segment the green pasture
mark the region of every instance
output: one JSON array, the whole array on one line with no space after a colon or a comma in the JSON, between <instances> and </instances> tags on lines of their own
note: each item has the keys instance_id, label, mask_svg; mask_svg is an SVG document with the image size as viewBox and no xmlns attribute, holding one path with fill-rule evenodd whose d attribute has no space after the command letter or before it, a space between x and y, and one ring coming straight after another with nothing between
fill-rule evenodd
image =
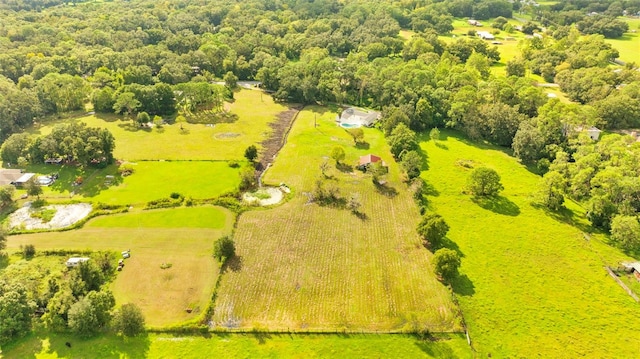
<instances>
[{"instance_id":1,"label":"green pasture","mask_svg":"<svg viewBox=\"0 0 640 359\"><path fill-rule=\"evenodd\" d=\"M472 340L481 357L577 357L620 358L638 357L640 341L635 334L640 330L640 324L637 320L638 305L602 268L606 265L617 266L617 262L629 259L617 250L604 244L602 234L587 234L591 229L584 217L584 210L574 203L567 203L568 209L558 215L532 206L531 196L540 178L530 172L512 157L498 148L471 143L453 132L443 131L444 139L437 144L426 140L420 146L429 154L428 169L422 175L432 189L429 198L430 208L442 215L451 227L448 237L452 242L450 246L462 254L461 277L455 281L453 287L458 296ZM498 198L476 201L463 190L470 170L463 163L493 168L500 174L505 189Z\"/></svg>"},{"instance_id":2,"label":"green pasture","mask_svg":"<svg viewBox=\"0 0 640 359\"><path fill-rule=\"evenodd\" d=\"M5 348L0 356L7 359L30 358L46 359L69 358L103 359L128 358L134 359L143 358L202 358L204 354L217 358L324 358L330 357L355 358L471 358L464 335L435 336L435 340L421 340L405 335L372 335L350 334L340 335L260 334L213 334L207 337L199 336L175 336L167 334L149 334L141 337L129 338L107 335L85 340L69 335L37 332ZM67 348L66 342L72 343L72 348Z\"/></svg>"},{"instance_id":3,"label":"green pasture","mask_svg":"<svg viewBox=\"0 0 640 359\"><path fill-rule=\"evenodd\" d=\"M218 196L224 193L234 191L240 182L237 168L230 168L226 162L194 161L171 161L151 162L145 161L134 164L135 171L132 175L122 178L120 183L108 185L102 185L106 188L93 196L86 196L93 201L111 204L138 204L157 199L169 197L170 193L177 192L187 197L200 198L210 198Z\"/></svg>"},{"instance_id":4,"label":"green pasture","mask_svg":"<svg viewBox=\"0 0 640 359\"><path fill-rule=\"evenodd\" d=\"M55 232L10 236L8 242L8 252L19 252L20 245L33 244L37 250L53 249L104 250L122 251L131 249L131 258L125 260L124 270L118 273L111 287L118 305L133 302L142 308L149 326L162 326L174 324L198 317L208 304L218 273L218 263L212 258L213 242L221 236L229 233L233 225L233 214L226 209L215 207L186 207L182 208L135 212L94 219L88 222L82 229L65 232ZM172 264L169 269L162 269L161 264ZM191 313L185 312L187 308L192 309Z\"/></svg>"},{"instance_id":5,"label":"green pasture","mask_svg":"<svg viewBox=\"0 0 640 359\"><path fill-rule=\"evenodd\" d=\"M428 329L433 332L460 330L459 319L449 291L433 276L430 253L423 247L414 230L420 218L417 208L399 177L399 172L380 131L373 129L365 129L366 146L355 147L348 133L335 123L335 111L312 105L300 113L289 135L288 141L263 179L265 183L287 183L295 195L285 204L271 209L246 212L241 215L234 235L238 258L231 262L222 279L215 306L214 323L218 327L284 330L334 330L359 331ZM343 146L347 157L337 169L334 160L329 160L330 168L327 172L326 186L338 186L341 197L358 196L362 204L361 215L357 216L345 209L308 203L307 193L312 191L315 181L322 176L319 166L335 146ZM370 176L353 169L359 157L369 153L380 155L390 166L387 186L379 190L374 187Z\"/></svg>"},{"instance_id":6,"label":"green pasture","mask_svg":"<svg viewBox=\"0 0 640 359\"><path fill-rule=\"evenodd\" d=\"M91 168L83 168L70 165L59 166L55 165L31 165L25 170L46 175L58 172L59 178L51 185L43 188L43 198L54 201L83 200L113 204L135 204L140 205L152 200L169 197L171 193L179 193L186 197L199 198L210 198L236 190L240 182L239 169L230 167L226 161L142 161L131 163L135 173L122 178L118 172L118 167L115 163L103 169ZM82 177L83 183L77 186L73 183L77 177ZM114 176L109 180L107 176Z\"/></svg>"},{"instance_id":7,"label":"green pasture","mask_svg":"<svg viewBox=\"0 0 640 359\"><path fill-rule=\"evenodd\" d=\"M141 128L130 120L123 120L121 116L99 114L69 119L53 121L33 131L42 134L49 133L54 125L61 122L80 121L85 123L89 126L107 128L114 136L116 140L114 155L117 159L130 161L153 160L243 160L244 151L249 145L261 143L271 131L269 124L275 120L277 115L288 109L283 105L275 103L271 97L256 90L239 90L234 94L235 98L234 102L227 105L227 109L238 116L238 120L232 123L220 123L212 127L201 124L183 124L184 130L180 130L180 125L174 124L165 125L161 128Z\"/></svg>"},{"instance_id":8,"label":"green pasture","mask_svg":"<svg viewBox=\"0 0 640 359\"><path fill-rule=\"evenodd\" d=\"M625 17L620 19L628 23L629 27L629 31L620 38L616 39L605 39L605 41L613 46L619 53L619 59L625 62L635 62L636 64L640 63L640 19L636 18L627 18Z\"/></svg>"}]
</instances>

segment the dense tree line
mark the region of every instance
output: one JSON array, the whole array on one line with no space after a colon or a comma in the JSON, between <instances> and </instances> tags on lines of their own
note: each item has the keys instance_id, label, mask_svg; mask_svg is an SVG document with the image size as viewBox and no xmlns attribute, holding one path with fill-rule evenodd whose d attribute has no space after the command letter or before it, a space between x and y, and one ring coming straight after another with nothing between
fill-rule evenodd
<instances>
[{"instance_id":1,"label":"dense tree line","mask_svg":"<svg viewBox=\"0 0 640 359\"><path fill-rule=\"evenodd\" d=\"M101 166L113 163L113 151L115 147L115 140L112 134L106 129L88 127L83 123L66 123L55 126L49 134L42 136L32 136L26 133L20 133L12 135L5 141L0 149L0 156L3 161L10 163L43 163L48 159L60 159L71 162L76 162L84 166L92 165Z\"/></svg>"}]
</instances>

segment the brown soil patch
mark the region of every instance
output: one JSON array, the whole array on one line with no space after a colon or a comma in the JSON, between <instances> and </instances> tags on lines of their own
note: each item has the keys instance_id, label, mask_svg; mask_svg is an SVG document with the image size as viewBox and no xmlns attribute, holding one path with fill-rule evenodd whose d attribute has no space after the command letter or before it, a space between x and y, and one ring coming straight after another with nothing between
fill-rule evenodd
<instances>
[{"instance_id":1,"label":"brown soil patch","mask_svg":"<svg viewBox=\"0 0 640 359\"><path fill-rule=\"evenodd\" d=\"M267 167L267 164L272 162L279 151L284 145L286 142L287 135L297 115L304 106L300 105L291 105L288 110L282 112L277 115L277 119L270 124L272 131L268 138L261 143L263 150L260 157L258 166L257 167L256 175L258 178Z\"/></svg>"}]
</instances>

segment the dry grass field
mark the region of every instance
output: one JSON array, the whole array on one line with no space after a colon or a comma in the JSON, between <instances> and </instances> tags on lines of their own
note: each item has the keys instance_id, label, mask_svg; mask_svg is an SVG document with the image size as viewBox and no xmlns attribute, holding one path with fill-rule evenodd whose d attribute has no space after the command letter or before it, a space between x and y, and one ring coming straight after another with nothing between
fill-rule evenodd
<instances>
[{"instance_id":1,"label":"dry grass field","mask_svg":"<svg viewBox=\"0 0 640 359\"><path fill-rule=\"evenodd\" d=\"M432 331L451 331L460 329L455 307L447 290L433 275L430 262L431 255L421 244L414 229L419 219L418 210L398 177L398 170L379 131L365 128L369 149L356 149L349 135L334 122L335 113L313 107L301 112L289 136L288 142L265 177L267 183L287 182L295 194L288 203L272 209L247 212L240 217L235 236L238 260L230 265L222 280L213 320L219 326L247 328L266 328L278 330L396 330L426 328ZM357 171L337 170L332 159L326 182L338 186L343 197L356 193L360 199L364 218L359 218L345 209L308 204L305 192L311 191L316 179L321 176L319 165L335 145L343 146L346 152L345 167L353 165L360 155L371 153L380 155L392 166L387 185L395 191L395 195L386 195L376 190L369 176ZM313 127L316 116L318 127Z\"/></svg>"},{"instance_id":2,"label":"dry grass field","mask_svg":"<svg viewBox=\"0 0 640 359\"><path fill-rule=\"evenodd\" d=\"M8 242L8 251L18 251L20 245L33 244L37 250L51 249L108 250L119 251L131 249L131 258L126 259L124 270L118 274L111 286L118 305L131 302L140 306L145 315L147 324L151 326L165 326L196 318L208 303L218 274L218 264L212 257L213 241L229 232L233 222L233 215L225 209L214 207L197 207L128 213L93 219L82 229L66 232L56 232L11 236ZM162 263L170 263L172 267L165 269L161 268ZM191 313L186 312L187 308L193 309Z\"/></svg>"}]
</instances>

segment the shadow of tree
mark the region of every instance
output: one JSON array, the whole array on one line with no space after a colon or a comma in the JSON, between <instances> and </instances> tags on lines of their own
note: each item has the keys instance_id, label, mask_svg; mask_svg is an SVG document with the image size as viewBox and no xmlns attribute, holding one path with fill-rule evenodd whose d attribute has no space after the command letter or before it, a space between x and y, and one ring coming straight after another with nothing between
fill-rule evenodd
<instances>
[{"instance_id":1,"label":"shadow of tree","mask_svg":"<svg viewBox=\"0 0 640 359\"><path fill-rule=\"evenodd\" d=\"M365 221L369 219L368 215L365 213L358 211L354 212L354 211L351 212L358 218L363 221Z\"/></svg>"},{"instance_id":2,"label":"shadow of tree","mask_svg":"<svg viewBox=\"0 0 640 359\"><path fill-rule=\"evenodd\" d=\"M370 144L367 142L357 142L355 145L356 148L360 149L364 149L366 150L370 148Z\"/></svg>"},{"instance_id":3,"label":"shadow of tree","mask_svg":"<svg viewBox=\"0 0 640 359\"><path fill-rule=\"evenodd\" d=\"M386 183L382 184L378 183L374 183L374 186L377 192L382 194L388 197L395 197L398 193L398 192L394 187L390 186Z\"/></svg>"},{"instance_id":4,"label":"shadow of tree","mask_svg":"<svg viewBox=\"0 0 640 359\"><path fill-rule=\"evenodd\" d=\"M458 357L452 347L448 343L449 339L445 338L446 339L435 337L437 336L432 336L425 339L418 338L415 342L415 344L419 349L430 357L436 358L453 359ZM447 334L458 336L464 338L464 334Z\"/></svg>"},{"instance_id":5,"label":"shadow of tree","mask_svg":"<svg viewBox=\"0 0 640 359\"><path fill-rule=\"evenodd\" d=\"M234 256L226 260L223 266L222 270L223 274L227 272L227 270L231 270L233 272L238 272L242 269L243 265L243 261L242 256L234 255Z\"/></svg>"},{"instance_id":6,"label":"shadow of tree","mask_svg":"<svg viewBox=\"0 0 640 359\"><path fill-rule=\"evenodd\" d=\"M336 169L344 173L348 173L353 172L353 166L341 162L336 164Z\"/></svg>"},{"instance_id":7,"label":"shadow of tree","mask_svg":"<svg viewBox=\"0 0 640 359\"><path fill-rule=\"evenodd\" d=\"M606 233L606 231L602 229L597 228L583 222L579 219L577 214L570 210L564 207L556 211L552 210L545 206L541 204L535 202L530 204L534 208L542 211L548 216L559 222L565 223L570 225L576 228L585 233Z\"/></svg>"},{"instance_id":8,"label":"shadow of tree","mask_svg":"<svg viewBox=\"0 0 640 359\"><path fill-rule=\"evenodd\" d=\"M39 345L32 346L25 358L32 358L41 357L44 352L50 356L63 358L80 357L90 353L93 356L107 359L127 357L132 358L144 358L148 356L150 345L150 340L147 334L143 334L135 337L122 337L111 334L101 335L87 339L78 338L70 334L43 333L35 337ZM43 347L43 343L48 343L48 347Z\"/></svg>"},{"instance_id":9,"label":"shadow of tree","mask_svg":"<svg viewBox=\"0 0 640 359\"><path fill-rule=\"evenodd\" d=\"M435 141L435 146L442 149L446 150L450 149L445 144L438 141L436 143Z\"/></svg>"},{"instance_id":10,"label":"shadow of tree","mask_svg":"<svg viewBox=\"0 0 640 359\"><path fill-rule=\"evenodd\" d=\"M424 182L423 189L423 194L427 196L432 196L436 197L440 195L440 193L432 184L425 180L422 181Z\"/></svg>"},{"instance_id":11,"label":"shadow of tree","mask_svg":"<svg viewBox=\"0 0 640 359\"><path fill-rule=\"evenodd\" d=\"M513 202L503 196L483 197L476 196L471 200L482 208L493 212L498 214L510 216L517 216L520 214L520 210L518 206Z\"/></svg>"},{"instance_id":12,"label":"shadow of tree","mask_svg":"<svg viewBox=\"0 0 640 359\"><path fill-rule=\"evenodd\" d=\"M266 332L260 332L256 331L252 333L252 335L258 342L261 345L265 344L267 340L272 339L272 335L270 333Z\"/></svg>"},{"instance_id":13,"label":"shadow of tree","mask_svg":"<svg viewBox=\"0 0 640 359\"><path fill-rule=\"evenodd\" d=\"M466 274L462 274L451 280L450 283L453 290L456 294L464 296L471 296L475 294L475 287L471 280L470 280Z\"/></svg>"}]
</instances>

